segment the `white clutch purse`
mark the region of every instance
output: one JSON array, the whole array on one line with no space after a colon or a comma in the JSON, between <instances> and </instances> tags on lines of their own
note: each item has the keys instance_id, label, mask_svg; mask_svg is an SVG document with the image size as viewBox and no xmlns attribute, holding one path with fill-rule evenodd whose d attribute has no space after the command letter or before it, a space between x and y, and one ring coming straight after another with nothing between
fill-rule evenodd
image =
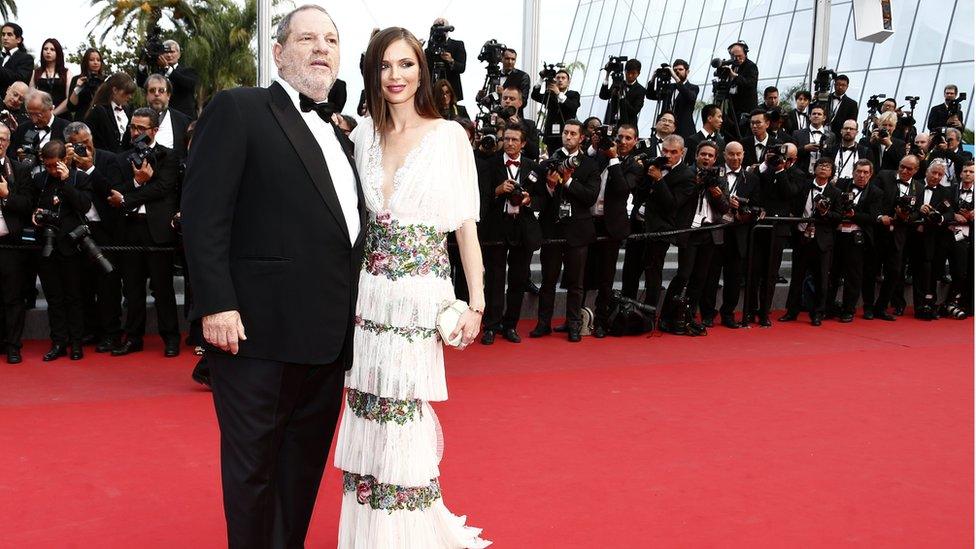
<instances>
[{"instance_id":1,"label":"white clutch purse","mask_svg":"<svg viewBox=\"0 0 976 549\"><path fill-rule=\"evenodd\" d=\"M441 339L444 344L452 347L456 347L460 345L463 336L459 333L454 339L451 339L451 334L456 328L462 314L468 310L468 304L464 301L459 299L452 301L445 301L442 303L436 319L436 327Z\"/></svg>"}]
</instances>

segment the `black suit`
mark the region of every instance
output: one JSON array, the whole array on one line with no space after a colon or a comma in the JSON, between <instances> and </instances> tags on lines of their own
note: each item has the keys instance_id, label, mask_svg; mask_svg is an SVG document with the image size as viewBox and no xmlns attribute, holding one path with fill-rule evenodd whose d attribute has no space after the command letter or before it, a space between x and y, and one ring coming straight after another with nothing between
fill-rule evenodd
<instances>
[{"instance_id":1,"label":"black suit","mask_svg":"<svg viewBox=\"0 0 976 549\"><path fill-rule=\"evenodd\" d=\"M784 116L783 127L787 134L791 136L795 134L798 130L808 129L810 125L809 118L809 109L805 112L801 112L796 109L794 109Z\"/></svg>"},{"instance_id":2,"label":"black suit","mask_svg":"<svg viewBox=\"0 0 976 549\"><path fill-rule=\"evenodd\" d=\"M0 347L0 352L10 349L20 349L25 317L25 304L23 290L24 279L26 274L25 263L25 251L16 249L0 249ZM8 197L0 199L0 213L7 228L7 234L0 236L0 245L20 244L23 227L30 225L30 217L33 210L33 183L26 165L3 157L2 174L8 185Z\"/></svg>"},{"instance_id":3,"label":"black suit","mask_svg":"<svg viewBox=\"0 0 976 549\"><path fill-rule=\"evenodd\" d=\"M751 224L744 224L725 228L724 227L723 244L717 247L711 263L700 302L702 320L714 317L720 276L723 280L723 294L721 313L723 317L733 316L738 305L741 288L740 282L745 265L749 234ZM747 201L751 204L755 200L759 190L759 177L741 168L730 185L726 177L729 197L736 196L743 202ZM734 210L727 214L725 221L732 221Z\"/></svg>"},{"instance_id":4,"label":"black suit","mask_svg":"<svg viewBox=\"0 0 976 549\"><path fill-rule=\"evenodd\" d=\"M881 211L883 191L870 183L861 191L852 182L837 186L843 192L851 192L854 196L853 216L842 212L842 221L835 233L836 246L828 293L828 301L833 304L841 276L844 280L841 312L853 315L859 299L863 295L866 309L872 307L875 299L875 286L877 251L877 242L875 238L875 226Z\"/></svg>"},{"instance_id":5,"label":"black suit","mask_svg":"<svg viewBox=\"0 0 976 549\"><path fill-rule=\"evenodd\" d=\"M926 122L926 127L929 131L933 131L939 128L945 127L949 116L949 109L946 103L942 103L934 106L931 109Z\"/></svg>"},{"instance_id":6,"label":"black suit","mask_svg":"<svg viewBox=\"0 0 976 549\"><path fill-rule=\"evenodd\" d=\"M768 315L774 295L783 253L792 231L793 226L785 223L775 223L771 229L758 229L753 243L754 249L752 265L752 274L747 289L748 310L744 310L744 317L757 313L762 316ZM810 180L795 164L776 173L768 169L762 173L754 172L758 180L758 188L754 194L752 203L763 208L768 218L789 217L794 214L794 201L798 193Z\"/></svg>"},{"instance_id":7,"label":"black suit","mask_svg":"<svg viewBox=\"0 0 976 549\"><path fill-rule=\"evenodd\" d=\"M875 229L878 258L883 280L872 308L876 314L885 311L890 303L904 307L904 279L906 243L910 229L907 219L907 211L900 216L895 206L899 196L915 196L921 185L917 180L911 180L900 186L897 174L893 169L879 172L873 183L882 191L880 213L893 219L889 227L879 223Z\"/></svg>"},{"instance_id":8,"label":"black suit","mask_svg":"<svg viewBox=\"0 0 976 549\"><path fill-rule=\"evenodd\" d=\"M813 175L811 160L816 154L819 159L819 153L817 153L805 150L805 146L816 142L831 149L831 145L835 140L835 136L828 127L823 126L818 130L809 126L804 130L798 130L792 133L792 141L798 148L796 165L805 173ZM813 131L820 131L819 141L813 139Z\"/></svg>"},{"instance_id":9,"label":"black suit","mask_svg":"<svg viewBox=\"0 0 976 549\"><path fill-rule=\"evenodd\" d=\"M520 90L523 103L523 107L519 109L518 116L524 119L524 109L528 102L530 96L531 86L531 80L529 74L519 69L513 69L509 74L502 74L503 78L502 83L503 88L517 87Z\"/></svg>"},{"instance_id":10,"label":"black suit","mask_svg":"<svg viewBox=\"0 0 976 549\"><path fill-rule=\"evenodd\" d=\"M195 294L191 319L223 311L239 310L247 336L236 356L208 350L217 415L221 429L222 479L230 545L302 546L341 405L343 370L352 364L353 323L365 235L365 205L357 177L360 234L350 236L327 163L308 125L283 87L276 83L267 88L239 88L218 93L201 115L190 154L181 208L185 252ZM352 149L342 132L335 131L337 140ZM254 418L240 423L239 417Z\"/></svg>"},{"instance_id":11,"label":"black suit","mask_svg":"<svg viewBox=\"0 0 976 549\"><path fill-rule=\"evenodd\" d=\"M26 136L29 132L38 131L37 128L33 122L29 122L24 124L20 124L11 137L10 150L15 152L22 146L26 144ZM53 115L48 130L39 130L38 137L44 136L45 132L50 131L50 140L59 141L65 142L63 133L69 122ZM37 150L38 154L40 150L38 146Z\"/></svg>"},{"instance_id":12,"label":"black suit","mask_svg":"<svg viewBox=\"0 0 976 549\"><path fill-rule=\"evenodd\" d=\"M181 161L186 158L187 150L187 143L186 136L187 130L192 121L187 115L175 109L170 108L167 112L168 114L168 123L172 124L173 140L173 146L170 147Z\"/></svg>"},{"instance_id":13,"label":"black suit","mask_svg":"<svg viewBox=\"0 0 976 549\"><path fill-rule=\"evenodd\" d=\"M614 98L609 87L605 83L600 87L599 98L608 101L606 113L603 122L608 125L630 124L637 125L639 115L644 104L646 89L636 81L630 85L624 83L619 97Z\"/></svg>"},{"instance_id":14,"label":"black suit","mask_svg":"<svg viewBox=\"0 0 976 549\"><path fill-rule=\"evenodd\" d=\"M716 143L719 148L717 158L721 159L725 145L725 141L723 136L717 132L708 137L702 129L690 136L685 138L685 144L686 152L685 161L690 165L695 165L698 145L703 141L710 140Z\"/></svg>"},{"instance_id":15,"label":"black suit","mask_svg":"<svg viewBox=\"0 0 976 549\"><path fill-rule=\"evenodd\" d=\"M336 111L337 112L341 113L347 101L347 90L346 83L340 79L336 79L328 94L327 101L332 104Z\"/></svg>"},{"instance_id":16,"label":"black suit","mask_svg":"<svg viewBox=\"0 0 976 549\"><path fill-rule=\"evenodd\" d=\"M546 326L550 325L553 313L556 287L561 269L565 265L564 283L567 288L566 320L568 326L579 329L581 325L581 312L583 297L583 277L586 260L587 246L595 239L595 230L590 209L597 200L600 186L598 164L580 150L581 164L573 174L569 185L557 184L555 188L550 190L543 176L534 190L533 203L540 213L539 221L544 239L566 239L566 244L543 247L540 253L543 280L540 289L538 319L540 324ZM564 205L568 205L569 215L565 215ZM559 217L562 208L564 217Z\"/></svg>"},{"instance_id":17,"label":"black suit","mask_svg":"<svg viewBox=\"0 0 976 549\"><path fill-rule=\"evenodd\" d=\"M767 132L767 136L764 149L764 153L760 156L757 152L757 146L759 143L754 135L750 135L744 138L740 141L744 150L743 166L751 166L765 161L765 153L770 152L780 143L773 134Z\"/></svg>"},{"instance_id":18,"label":"black suit","mask_svg":"<svg viewBox=\"0 0 976 549\"><path fill-rule=\"evenodd\" d=\"M916 189L916 211L909 219L916 225L914 229L910 228L908 235L908 244L913 276L913 303L917 312L922 305L934 306L937 295L936 291L941 272L933 272L936 267L940 268L945 265L945 255L947 251L946 224L952 217L953 209L952 188L939 185L932 187L929 199L925 200L927 187L923 183ZM928 204L943 215L946 221L939 223L925 219L917 210L924 204Z\"/></svg>"},{"instance_id":19,"label":"black suit","mask_svg":"<svg viewBox=\"0 0 976 549\"><path fill-rule=\"evenodd\" d=\"M128 130L120 131L114 114L112 104L106 105L94 105L85 117L85 122L90 128L95 147L110 152L117 153L130 147L130 134ZM128 120L131 122L133 110L131 106L125 106L124 110Z\"/></svg>"},{"instance_id":20,"label":"black suit","mask_svg":"<svg viewBox=\"0 0 976 549\"><path fill-rule=\"evenodd\" d=\"M179 110L193 119L197 119L198 109L197 111L196 89L199 79L197 72L192 68L180 63L167 75L167 69L154 71L158 74L163 74L171 81L173 90L170 101L170 107ZM150 73L148 68L141 67L137 75L137 83L139 87L144 87Z\"/></svg>"},{"instance_id":21,"label":"black suit","mask_svg":"<svg viewBox=\"0 0 976 549\"><path fill-rule=\"evenodd\" d=\"M759 70L756 64L751 60L745 59L742 65L733 68L739 75L731 81L731 85L735 92L730 94L728 105L723 112L724 118L723 129L728 141L736 140L740 135L744 138L749 135L748 116L750 112L757 108L759 103L757 90L759 75Z\"/></svg>"},{"instance_id":22,"label":"black suit","mask_svg":"<svg viewBox=\"0 0 976 549\"><path fill-rule=\"evenodd\" d=\"M875 168L875 173L885 170L896 170L901 159L905 156L906 146L905 142L899 138L891 137L892 145L888 147L882 152L883 143L878 142L872 144L869 138L862 138L859 142L859 147L863 147L867 150L868 154L867 158L871 161Z\"/></svg>"},{"instance_id":23,"label":"black suit","mask_svg":"<svg viewBox=\"0 0 976 549\"><path fill-rule=\"evenodd\" d=\"M543 93L539 85L535 85L530 98L539 103L544 103L547 108L542 138L550 154L561 147L561 135L563 126L565 122L576 118L580 103L580 93L569 89L565 93L566 100L560 103L557 95Z\"/></svg>"},{"instance_id":24,"label":"black suit","mask_svg":"<svg viewBox=\"0 0 976 549\"><path fill-rule=\"evenodd\" d=\"M17 80L29 85L34 68L34 59L32 55L28 53L26 49L15 49L11 54L8 59L4 60L0 66L0 97L4 97L9 86Z\"/></svg>"},{"instance_id":25,"label":"black suit","mask_svg":"<svg viewBox=\"0 0 976 549\"><path fill-rule=\"evenodd\" d=\"M463 41L456 40L448 38L444 46L444 50L452 55L453 59L453 63L446 63L439 56L435 56L429 44L425 50L425 54L432 77L434 73L434 62L440 62L445 64L444 76L451 85L456 96L457 102L463 100L463 93L460 76L466 70L466 50Z\"/></svg>"},{"instance_id":26,"label":"black suit","mask_svg":"<svg viewBox=\"0 0 976 549\"><path fill-rule=\"evenodd\" d=\"M479 233L483 241L503 244L483 246L485 269L485 294L486 302L484 325L486 329L514 329L520 317L525 288L530 272L530 262L533 252L541 247L542 234L532 206L518 206L517 213L509 202L508 195L496 195L496 188L512 176L532 195L536 186L529 180L529 175L537 164L522 154L518 165L505 166L505 154L501 153L480 164L479 175L482 197L482 211ZM506 265L508 287L506 292Z\"/></svg>"},{"instance_id":27,"label":"black suit","mask_svg":"<svg viewBox=\"0 0 976 549\"><path fill-rule=\"evenodd\" d=\"M659 181L653 181L646 177L645 183L648 187L648 194L645 204L645 232L662 232L676 229L676 211L683 207L685 203L691 199L695 190L694 171L682 162L670 169ZM647 241L644 253L645 281L645 303L657 307L659 302L665 257L670 245L677 242L674 236Z\"/></svg>"},{"instance_id":28,"label":"black suit","mask_svg":"<svg viewBox=\"0 0 976 549\"><path fill-rule=\"evenodd\" d=\"M834 185L827 183L821 191L814 189L814 184L810 183L796 194L792 210L802 217L808 214L816 220L799 226L794 239L791 276L786 307L788 314L797 314L801 307L804 280L807 274L812 275L815 289L815 298L811 317L819 317L824 313L826 306L827 287L833 253L835 227L842 217L838 207L840 192ZM814 199L821 194L830 199L831 204L826 213L821 213L815 206L808 213L806 206L808 199Z\"/></svg>"},{"instance_id":29,"label":"black suit","mask_svg":"<svg viewBox=\"0 0 976 549\"><path fill-rule=\"evenodd\" d=\"M36 207L57 212L61 220L55 234L54 248L49 257L42 257L38 263L43 292L48 302L48 314L51 340L55 344L67 344L80 345L83 335L83 312L80 274L83 258L77 247L67 234L85 222L85 214L91 207L90 186L84 173L71 168L67 181L58 181L43 170L33 177L33 189Z\"/></svg>"},{"instance_id":30,"label":"black suit","mask_svg":"<svg viewBox=\"0 0 976 549\"><path fill-rule=\"evenodd\" d=\"M840 135L844 122L848 120L853 120L857 121L859 108L857 102L845 94L841 99L837 107L833 107L833 102L837 97L831 93L826 106L828 111L827 115L828 124L835 135Z\"/></svg>"},{"instance_id":31,"label":"black suit","mask_svg":"<svg viewBox=\"0 0 976 549\"><path fill-rule=\"evenodd\" d=\"M686 81L674 84L676 93L672 103L672 109L674 113L676 124L675 134L683 137L687 137L695 133L694 113L699 90L698 86L686 80Z\"/></svg>"},{"instance_id":32,"label":"black suit","mask_svg":"<svg viewBox=\"0 0 976 549\"><path fill-rule=\"evenodd\" d=\"M837 180L851 179L856 161L863 159L871 160L871 153L867 147L859 144L854 145L856 154L852 154L852 151L844 150L842 143L838 142L835 145L824 150L823 157L831 159L834 163L835 169L835 176ZM844 177L842 173L847 168L851 169L850 176Z\"/></svg>"}]
</instances>

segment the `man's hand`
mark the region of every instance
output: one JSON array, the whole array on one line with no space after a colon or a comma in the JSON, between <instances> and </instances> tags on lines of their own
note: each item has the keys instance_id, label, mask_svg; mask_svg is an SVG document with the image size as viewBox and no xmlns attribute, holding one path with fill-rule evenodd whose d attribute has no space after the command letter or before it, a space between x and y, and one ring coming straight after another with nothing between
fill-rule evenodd
<instances>
[{"instance_id":1,"label":"man's hand","mask_svg":"<svg viewBox=\"0 0 976 549\"><path fill-rule=\"evenodd\" d=\"M123 195L119 191L112 189L109 196L107 198L108 203L115 208L119 208L124 204Z\"/></svg>"},{"instance_id":2,"label":"man's hand","mask_svg":"<svg viewBox=\"0 0 976 549\"><path fill-rule=\"evenodd\" d=\"M647 171L647 175L653 180L656 181L660 180L663 176L661 170L656 165L650 165Z\"/></svg>"},{"instance_id":3,"label":"man's hand","mask_svg":"<svg viewBox=\"0 0 976 549\"><path fill-rule=\"evenodd\" d=\"M531 203L531 197L528 193L523 191L522 196L523 196L521 204L523 206L529 206Z\"/></svg>"},{"instance_id":4,"label":"man's hand","mask_svg":"<svg viewBox=\"0 0 976 549\"><path fill-rule=\"evenodd\" d=\"M239 348L239 341L247 340L239 312L234 310L207 315L202 318L203 334L206 341L212 345L226 352L237 355Z\"/></svg>"},{"instance_id":5,"label":"man's hand","mask_svg":"<svg viewBox=\"0 0 976 549\"><path fill-rule=\"evenodd\" d=\"M169 64L164 55L159 55L157 58L157 64L159 68L165 69L169 67Z\"/></svg>"},{"instance_id":6,"label":"man's hand","mask_svg":"<svg viewBox=\"0 0 976 549\"><path fill-rule=\"evenodd\" d=\"M75 154L73 146L67 146L67 152L66 163L73 163L75 167L82 171L86 171L92 167L93 163L93 157L90 150L86 156L82 156Z\"/></svg>"},{"instance_id":7,"label":"man's hand","mask_svg":"<svg viewBox=\"0 0 976 549\"><path fill-rule=\"evenodd\" d=\"M927 215L933 211L932 207L928 204L924 204L920 207L920 211L923 215Z\"/></svg>"},{"instance_id":8,"label":"man's hand","mask_svg":"<svg viewBox=\"0 0 976 549\"><path fill-rule=\"evenodd\" d=\"M722 190L720 187L716 186L712 186L708 188L709 194L713 197L717 198L721 196L722 196Z\"/></svg>"},{"instance_id":9,"label":"man's hand","mask_svg":"<svg viewBox=\"0 0 976 549\"><path fill-rule=\"evenodd\" d=\"M495 196L501 196L509 193L514 190L514 182L511 180L506 180L496 187L495 192Z\"/></svg>"},{"instance_id":10,"label":"man's hand","mask_svg":"<svg viewBox=\"0 0 976 549\"><path fill-rule=\"evenodd\" d=\"M6 199L9 195L9 188L8 184L6 180L3 176L0 176L0 198Z\"/></svg>"},{"instance_id":11,"label":"man's hand","mask_svg":"<svg viewBox=\"0 0 976 549\"><path fill-rule=\"evenodd\" d=\"M733 195L729 198L731 210L732 209L736 209L737 210L740 206L740 204L737 196Z\"/></svg>"},{"instance_id":12,"label":"man's hand","mask_svg":"<svg viewBox=\"0 0 976 549\"><path fill-rule=\"evenodd\" d=\"M443 51L440 56L442 60L448 63L452 64L454 63L454 59L451 53L447 51Z\"/></svg>"},{"instance_id":13,"label":"man's hand","mask_svg":"<svg viewBox=\"0 0 976 549\"><path fill-rule=\"evenodd\" d=\"M141 166L137 167L134 163L131 163L133 170L135 180L141 185L149 181L152 177L154 172L151 166L148 162L148 160L144 160Z\"/></svg>"},{"instance_id":14,"label":"man's hand","mask_svg":"<svg viewBox=\"0 0 976 549\"><path fill-rule=\"evenodd\" d=\"M819 145L815 143L810 143L805 145L804 145L803 149L808 152L814 152L818 150L819 150Z\"/></svg>"},{"instance_id":15,"label":"man's hand","mask_svg":"<svg viewBox=\"0 0 976 549\"><path fill-rule=\"evenodd\" d=\"M890 226L891 225L893 220L892 217L886 215L882 215L880 219L882 225L886 226Z\"/></svg>"},{"instance_id":16,"label":"man's hand","mask_svg":"<svg viewBox=\"0 0 976 549\"><path fill-rule=\"evenodd\" d=\"M58 176L61 181L65 181L69 178L70 171L64 161L59 161L56 166L56 169Z\"/></svg>"},{"instance_id":17,"label":"man's hand","mask_svg":"<svg viewBox=\"0 0 976 549\"><path fill-rule=\"evenodd\" d=\"M552 94L557 95L559 94L559 90L557 84L554 82L549 84L547 88L548 92Z\"/></svg>"},{"instance_id":18,"label":"man's hand","mask_svg":"<svg viewBox=\"0 0 976 549\"><path fill-rule=\"evenodd\" d=\"M516 125L521 124L521 119L517 116L519 115L515 114L511 116L507 119L507 123Z\"/></svg>"},{"instance_id":19,"label":"man's hand","mask_svg":"<svg viewBox=\"0 0 976 549\"><path fill-rule=\"evenodd\" d=\"M961 213L955 213L954 216L954 220L958 223L965 223L967 222L967 218L964 214L960 212Z\"/></svg>"},{"instance_id":20,"label":"man's hand","mask_svg":"<svg viewBox=\"0 0 976 549\"><path fill-rule=\"evenodd\" d=\"M605 151L608 158L618 158L618 154L617 147L615 141L613 145L612 145Z\"/></svg>"},{"instance_id":21,"label":"man's hand","mask_svg":"<svg viewBox=\"0 0 976 549\"><path fill-rule=\"evenodd\" d=\"M562 182L560 172L552 171L547 174L547 183L550 188L554 188Z\"/></svg>"}]
</instances>

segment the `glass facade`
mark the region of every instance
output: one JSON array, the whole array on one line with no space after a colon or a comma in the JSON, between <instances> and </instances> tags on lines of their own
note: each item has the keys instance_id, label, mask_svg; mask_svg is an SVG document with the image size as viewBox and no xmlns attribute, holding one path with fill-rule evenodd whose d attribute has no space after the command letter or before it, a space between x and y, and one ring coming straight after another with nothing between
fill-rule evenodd
<instances>
[{"instance_id":1,"label":"glass facade","mask_svg":"<svg viewBox=\"0 0 976 549\"><path fill-rule=\"evenodd\" d=\"M572 87L582 94L579 117L604 115L606 103L597 96L604 75L601 71L609 55L624 55L642 61L642 85L659 64L681 58L690 62L690 80L700 86L699 100L704 103L712 100L710 60L715 57L727 58L726 46L740 38L750 45L749 57L756 62L760 69L759 91L772 84L780 89L782 99L787 90L806 83L811 57L814 0L579 0L562 58L567 64L577 61L583 65L574 71ZM852 1L835 0L831 6L828 66L850 77L849 95L862 105L861 118L868 98L874 94L886 94L906 106L905 96L920 96L915 115L921 130L931 106L943 102L943 86L952 83L972 98L974 90L973 0L892 0L894 34L881 44L855 41ZM640 119L641 135L646 135L653 124L654 101L647 101ZM973 108L971 99L963 104L967 128L972 128Z\"/></svg>"}]
</instances>

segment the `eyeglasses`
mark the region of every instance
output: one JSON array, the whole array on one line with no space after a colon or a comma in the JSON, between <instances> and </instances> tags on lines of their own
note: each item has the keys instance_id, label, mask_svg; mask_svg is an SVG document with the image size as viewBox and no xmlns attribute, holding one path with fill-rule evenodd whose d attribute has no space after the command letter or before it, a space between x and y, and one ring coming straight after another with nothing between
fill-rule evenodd
<instances>
[{"instance_id":1,"label":"eyeglasses","mask_svg":"<svg viewBox=\"0 0 976 549\"><path fill-rule=\"evenodd\" d=\"M145 126L133 124L129 124L129 128L138 131L148 131L155 128L149 126Z\"/></svg>"},{"instance_id":2,"label":"eyeglasses","mask_svg":"<svg viewBox=\"0 0 976 549\"><path fill-rule=\"evenodd\" d=\"M146 93L153 94L163 94L168 93L168 90L165 88L148 88Z\"/></svg>"},{"instance_id":3,"label":"eyeglasses","mask_svg":"<svg viewBox=\"0 0 976 549\"><path fill-rule=\"evenodd\" d=\"M762 120L752 120L754 121L750 121L750 125L757 126L761 125L766 121Z\"/></svg>"}]
</instances>

